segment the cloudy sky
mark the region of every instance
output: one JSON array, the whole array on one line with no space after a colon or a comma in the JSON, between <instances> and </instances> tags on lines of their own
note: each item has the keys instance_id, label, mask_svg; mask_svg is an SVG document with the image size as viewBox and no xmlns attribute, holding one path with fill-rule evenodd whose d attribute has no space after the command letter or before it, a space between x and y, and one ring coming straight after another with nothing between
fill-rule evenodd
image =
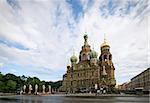
<instances>
[{"instance_id":1,"label":"cloudy sky","mask_svg":"<svg viewBox=\"0 0 150 103\"><path fill-rule=\"evenodd\" d=\"M83 36L86 30L89 37L89 44L95 48L100 56L100 46L103 41L104 33L106 33L106 37L111 47L111 52L113 56L113 62L116 69L115 74L118 84L131 80L129 79L149 67L148 60L150 60L149 45L149 41L150 35L148 29L150 30L150 23L148 19L150 8L148 0L0 0L0 71L5 74L6 73L13 73L17 75L36 76L43 80L49 81L50 80L56 81L62 79L62 75L66 72L66 65L70 63L69 59L72 54L74 47L77 57L80 51L83 44Z\"/></svg>"}]
</instances>

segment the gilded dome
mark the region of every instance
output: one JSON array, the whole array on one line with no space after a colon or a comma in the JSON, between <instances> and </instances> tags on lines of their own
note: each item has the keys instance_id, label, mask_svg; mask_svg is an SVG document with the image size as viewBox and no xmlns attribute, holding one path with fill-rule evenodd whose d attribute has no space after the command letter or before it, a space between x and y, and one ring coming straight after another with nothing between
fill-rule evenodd
<instances>
[{"instance_id":1,"label":"gilded dome","mask_svg":"<svg viewBox=\"0 0 150 103\"><path fill-rule=\"evenodd\" d=\"M74 54L72 57L71 55L70 61L73 62L77 62L77 58Z\"/></svg>"},{"instance_id":2,"label":"gilded dome","mask_svg":"<svg viewBox=\"0 0 150 103\"><path fill-rule=\"evenodd\" d=\"M104 41L101 45L101 47L107 46L110 47L108 42L107 42L105 38Z\"/></svg>"},{"instance_id":3,"label":"gilded dome","mask_svg":"<svg viewBox=\"0 0 150 103\"><path fill-rule=\"evenodd\" d=\"M67 67L71 67L71 65L69 64L67 64Z\"/></svg>"},{"instance_id":4,"label":"gilded dome","mask_svg":"<svg viewBox=\"0 0 150 103\"><path fill-rule=\"evenodd\" d=\"M93 58L97 58L98 55L96 51L92 50L90 53L90 57Z\"/></svg>"}]
</instances>

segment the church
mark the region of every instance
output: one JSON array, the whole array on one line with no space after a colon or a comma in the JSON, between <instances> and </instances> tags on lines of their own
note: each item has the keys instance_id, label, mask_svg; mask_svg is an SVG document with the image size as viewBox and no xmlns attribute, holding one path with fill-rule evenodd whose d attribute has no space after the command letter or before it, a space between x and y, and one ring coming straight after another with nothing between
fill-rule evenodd
<instances>
[{"instance_id":1,"label":"church","mask_svg":"<svg viewBox=\"0 0 150 103\"><path fill-rule=\"evenodd\" d=\"M84 91L88 92L91 91L97 90L103 88L101 89L106 89L106 91L112 91L114 88L116 84L115 76L114 74L115 68L112 61L112 55L110 51L110 46L105 37L104 40L102 44L100 46L100 55L98 58L98 53L93 49L91 49L91 47L88 43L88 36L85 32L84 39L84 44L81 49L79 56L78 58L73 52L73 54L70 59L71 63L71 65L67 65L66 69L66 73L63 75L62 90L68 93L74 93Z\"/></svg>"}]
</instances>

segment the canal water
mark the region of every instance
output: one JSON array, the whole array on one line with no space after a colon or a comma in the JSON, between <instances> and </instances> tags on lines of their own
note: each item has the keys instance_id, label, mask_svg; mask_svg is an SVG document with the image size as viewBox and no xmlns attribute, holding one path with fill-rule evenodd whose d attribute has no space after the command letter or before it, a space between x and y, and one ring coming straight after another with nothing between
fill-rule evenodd
<instances>
[{"instance_id":1,"label":"canal water","mask_svg":"<svg viewBox=\"0 0 150 103\"><path fill-rule=\"evenodd\" d=\"M0 96L0 103L149 103L149 97L140 96L124 97L119 97L121 96L115 97L110 97L112 96L106 97L91 97L77 96L79 97L71 96L67 96L69 97L63 96L31 96L27 95L29 96Z\"/></svg>"}]
</instances>

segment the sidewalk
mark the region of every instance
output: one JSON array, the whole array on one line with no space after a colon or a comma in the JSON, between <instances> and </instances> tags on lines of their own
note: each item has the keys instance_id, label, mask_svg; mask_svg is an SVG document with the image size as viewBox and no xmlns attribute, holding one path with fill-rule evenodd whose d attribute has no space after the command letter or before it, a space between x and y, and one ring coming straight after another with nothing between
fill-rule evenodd
<instances>
[{"instance_id":1,"label":"sidewalk","mask_svg":"<svg viewBox=\"0 0 150 103\"><path fill-rule=\"evenodd\" d=\"M65 96L70 96L81 97L79 96L83 97L81 96L85 97L83 96L88 97L102 97L100 96L105 97L103 96L108 97L132 97L143 96L147 96L145 97L149 96L150 96L150 95L136 95L122 94L100 94L90 93L92 94L88 93L79 93L77 94L65 94Z\"/></svg>"}]
</instances>

